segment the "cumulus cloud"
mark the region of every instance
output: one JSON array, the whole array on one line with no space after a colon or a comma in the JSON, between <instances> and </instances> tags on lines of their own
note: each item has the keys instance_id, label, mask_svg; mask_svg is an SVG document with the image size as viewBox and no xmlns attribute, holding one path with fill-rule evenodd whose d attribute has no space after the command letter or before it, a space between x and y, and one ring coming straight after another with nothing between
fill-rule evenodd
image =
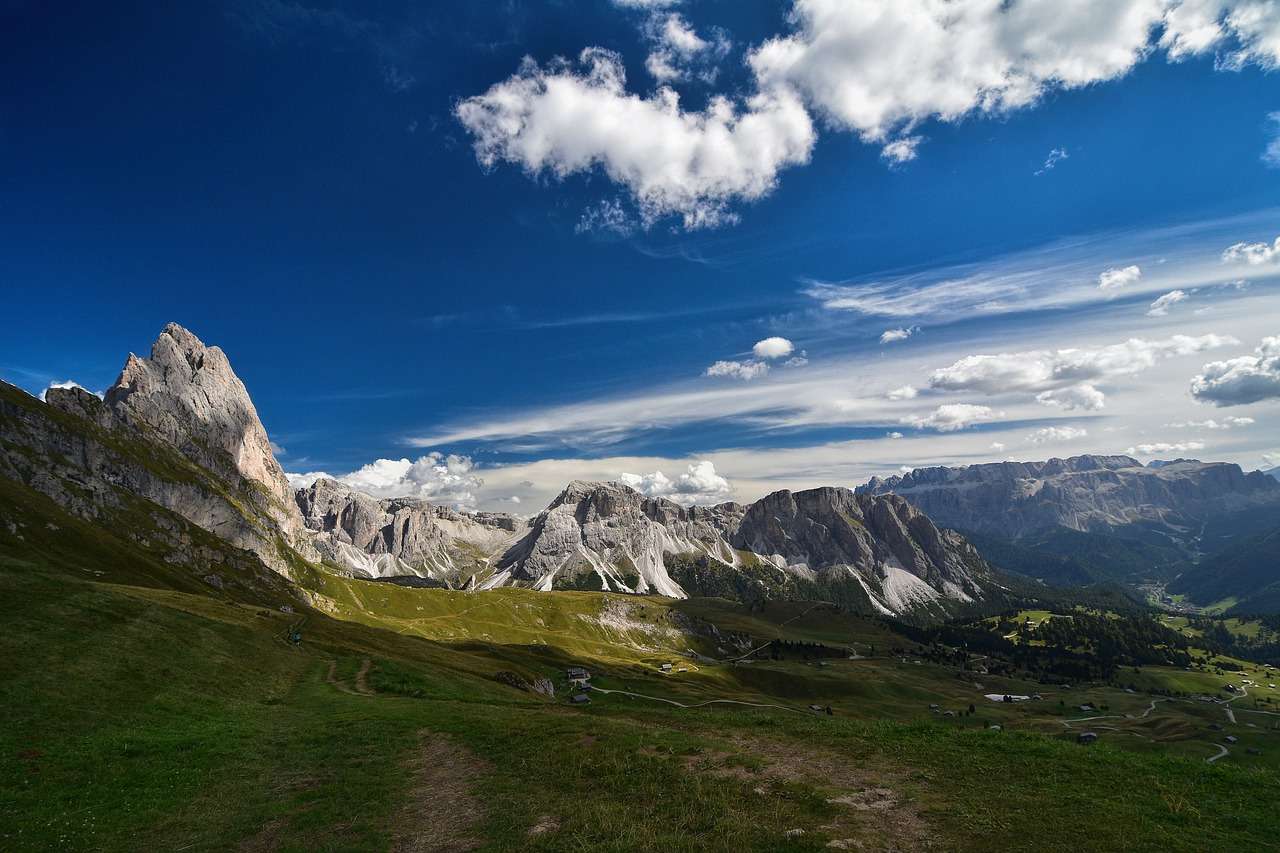
<instances>
[{"instance_id":1,"label":"cumulus cloud","mask_svg":"<svg viewBox=\"0 0 1280 853\"><path fill-rule=\"evenodd\" d=\"M53 381L37 396L41 401L45 401L48 391L54 389L63 389L76 388L92 394L100 398L104 397L102 392L93 392L73 380Z\"/></svg>"},{"instance_id":2,"label":"cumulus cloud","mask_svg":"<svg viewBox=\"0 0 1280 853\"><path fill-rule=\"evenodd\" d=\"M1178 289L1164 294L1153 301L1150 305L1147 315L1155 317L1167 315L1171 307L1180 302L1185 301L1188 297L1185 291Z\"/></svg>"},{"instance_id":3,"label":"cumulus cloud","mask_svg":"<svg viewBox=\"0 0 1280 853\"><path fill-rule=\"evenodd\" d=\"M1280 8L1263 0L1022 0L792 0L789 31L760 43L746 58L754 79L744 104L716 96L704 112L682 112L674 91L664 86L648 99L627 92L620 58L596 46L582 51L578 68L560 59L542 67L529 58L512 77L459 104L455 113L474 137L477 157L488 168L500 161L515 163L534 176L546 172L562 177L599 168L632 194L646 221L675 214L689 229L735 222L729 205L766 196L782 169L808 161L815 135L809 110L817 111L833 129L848 130L881 147L883 159L894 166L915 158L921 137L912 132L927 119L956 122L974 115L997 115L1032 106L1050 91L1075 89L1120 78L1159 48L1174 61L1215 51L1219 67L1237 69L1252 63L1270 70L1280 64ZM656 27L649 69L660 82L686 76L685 59L712 54L717 42L699 35L677 14L665 12L676 0L614 0L615 6L646 11Z\"/></svg>"},{"instance_id":4,"label":"cumulus cloud","mask_svg":"<svg viewBox=\"0 0 1280 853\"><path fill-rule=\"evenodd\" d=\"M1191 380L1191 393L1195 399L1221 407L1247 404L1263 400L1280 398L1280 336L1263 338L1254 356L1246 356L1205 364L1201 372Z\"/></svg>"},{"instance_id":5,"label":"cumulus cloud","mask_svg":"<svg viewBox=\"0 0 1280 853\"><path fill-rule=\"evenodd\" d=\"M764 339L754 344L752 351L756 359L775 359L790 356L794 350L794 344L786 338L774 336Z\"/></svg>"},{"instance_id":6,"label":"cumulus cloud","mask_svg":"<svg viewBox=\"0 0 1280 853\"><path fill-rule=\"evenodd\" d=\"M474 474L474 464L471 457L433 452L416 459L378 459L351 473L335 476L321 471L285 474L294 489L308 487L318 479L329 478L376 498L413 497L459 506L470 506L476 502L475 492L484 482Z\"/></svg>"},{"instance_id":7,"label":"cumulus cloud","mask_svg":"<svg viewBox=\"0 0 1280 853\"><path fill-rule=\"evenodd\" d=\"M886 433L886 437L892 440L897 440L903 438L904 434L900 432L896 431L891 431Z\"/></svg>"},{"instance_id":8,"label":"cumulus cloud","mask_svg":"<svg viewBox=\"0 0 1280 853\"><path fill-rule=\"evenodd\" d=\"M1170 428L1181 429L1191 428L1195 429L1228 430L1233 428L1249 426L1255 423L1255 419L1250 417L1242 417L1229 416L1219 419L1208 419L1200 421L1177 421L1165 425Z\"/></svg>"},{"instance_id":9,"label":"cumulus cloud","mask_svg":"<svg viewBox=\"0 0 1280 853\"><path fill-rule=\"evenodd\" d=\"M713 504L728 500L732 493L732 488L728 480L717 473L712 462L704 460L689 464L685 473L681 474L673 481L660 471L642 475L623 473L618 478L619 482L634 489L647 497L661 497L683 504Z\"/></svg>"},{"instance_id":10,"label":"cumulus cloud","mask_svg":"<svg viewBox=\"0 0 1280 853\"><path fill-rule=\"evenodd\" d=\"M709 39L701 37L678 12L651 15L643 30L653 47L646 60L646 69L660 83L668 83L686 79L696 74L706 82L714 81L718 70L714 63L726 56L733 44L722 30L715 30Z\"/></svg>"},{"instance_id":11,"label":"cumulus cloud","mask_svg":"<svg viewBox=\"0 0 1280 853\"><path fill-rule=\"evenodd\" d=\"M1049 90L1078 88L1123 76L1150 53L1155 34L1173 60L1228 47L1234 67L1253 62L1272 68L1280 58L1280 13L1260 0L1076 0L1022 0L1012 3L989 0L895 0L795 0L792 11L794 33L765 41L748 59L762 85L793 86L835 127L852 130L868 141L881 141L932 118L953 123L973 114L998 114L1033 105Z\"/></svg>"},{"instance_id":12,"label":"cumulus cloud","mask_svg":"<svg viewBox=\"0 0 1280 853\"><path fill-rule=\"evenodd\" d=\"M1132 456L1151 456L1202 450L1206 445L1201 441L1186 441L1184 442L1159 442L1139 444L1126 449L1125 454Z\"/></svg>"},{"instance_id":13,"label":"cumulus cloud","mask_svg":"<svg viewBox=\"0 0 1280 853\"><path fill-rule=\"evenodd\" d=\"M919 428L931 428L941 432L950 432L964 429L972 424L997 418L1004 414L993 411L989 406L959 403L942 405L927 415L914 415L901 419L903 424Z\"/></svg>"},{"instance_id":14,"label":"cumulus cloud","mask_svg":"<svg viewBox=\"0 0 1280 853\"><path fill-rule=\"evenodd\" d=\"M731 202L757 200L773 190L780 170L809 161L815 133L805 107L793 93L772 90L755 93L742 106L722 96L713 97L701 113L682 110L676 91L663 86L649 98L627 92L624 66L619 55L596 47L584 50L576 64L559 59L544 66L527 59L516 74L482 94L460 101L454 114L473 135L476 157L485 168L504 161L519 165L531 175L550 174L561 179L600 168L614 182L626 188L637 205L644 224L672 214L681 218L686 228L710 227L732 220Z\"/></svg>"},{"instance_id":15,"label":"cumulus cloud","mask_svg":"<svg viewBox=\"0 0 1280 853\"><path fill-rule=\"evenodd\" d=\"M1059 408L1066 410L1101 410L1105 404L1105 394L1093 386L1087 383L1079 384L1042 392L1037 395L1036 399L1040 404Z\"/></svg>"},{"instance_id":16,"label":"cumulus cloud","mask_svg":"<svg viewBox=\"0 0 1280 853\"><path fill-rule=\"evenodd\" d=\"M1114 290L1135 282L1141 278L1142 274L1140 267L1135 264L1120 268L1110 268L1102 272L1098 278L1098 287L1102 290Z\"/></svg>"},{"instance_id":17,"label":"cumulus cloud","mask_svg":"<svg viewBox=\"0 0 1280 853\"><path fill-rule=\"evenodd\" d=\"M902 400L913 399L918 396L918 389L909 385L905 385L887 392L886 397L890 400L898 401Z\"/></svg>"},{"instance_id":18,"label":"cumulus cloud","mask_svg":"<svg viewBox=\"0 0 1280 853\"><path fill-rule=\"evenodd\" d=\"M1088 436L1087 429L1068 426L1062 427L1047 427L1039 429L1028 435L1027 439L1031 444L1038 445L1074 441Z\"/></svg>"},{"instance_id":19,"label":"cumulus cloud","mask_svg":"<svg viewBox=\"0 0 1280 853\"><path fill-rule=\"evenodd\" d=\"M1254 266L1258 266L1280 261L1280 236L1271 243L1259 242L1250 243L1239 242L1232 245L1223 251L1222 257L1223 263L1243 263Z\"/></svg>"},{"instance_id":20,"label":"cumulus cloud","mask_svg":"<svg viewBox=\"0 0 1280 853\"><path fill-rule=\"evenodd\" d=\"M881 334L879 339L881 344L885 344L908 339L916 332L918 327L887 329Z\"/></svg>"},{"instance_id":21,"label":"cumulus cloud","mask_svg":"<svg viewBox=\"0 0 1280 853\"><path fill-rule=\"evenodd\" d=\"M1006 448L1005 444L999 441L990 443L990 449L997 452L1003 452Z\"/></svg>"},{"instance_id":22,"label":"cumulus cloud","mask_svg":"<svg viewBox=\"0 0 1280 853\"><path fill-rule=\"evenodd\" d=\"M1065 385L1137 373L1150 368L1163 359L1191 354L1238 343L1233 337L1207 334L1197 337L1177 335L1161 340L1130 339L1122 343L1099 347L973 355L960 359L948 367L934 371L930 377L930 387L950 391L978 391L989 393L1050 390Z\"/></svg>"},{"instance_id":23,"label":"cumulus cloud","mask_svg":"<svg viewBox=\"0 0 1280 853\"><path fill-rule=\"evenodd\" d=\"M768 373L770 365L761 361L745 361L721 360L715 362L704 371L704 376L719 377L727 377L747 381L755 379Z\"/></svg>"}]
</instances>

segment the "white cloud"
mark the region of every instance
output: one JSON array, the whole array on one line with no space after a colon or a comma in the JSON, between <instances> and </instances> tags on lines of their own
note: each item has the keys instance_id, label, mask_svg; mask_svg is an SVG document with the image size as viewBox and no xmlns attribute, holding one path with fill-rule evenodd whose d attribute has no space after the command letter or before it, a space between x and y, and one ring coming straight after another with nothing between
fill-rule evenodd
<instances>
[{"instance_id":1,"label":"white cloud","mask_svg":"<svg viewBox=\"0 0 1280 853\"><path fill-rule=\"evenodd\" d=\"M1232 41L1234 66L1253 61L1271 68L1280 57L1280 17L1272 5L1258 0L1186 0L1182 3L1159 0L1020 0L1014 3L980 0L795 0L791 16L795 32L766 41L748 59L763 86L793 86L835 127L853 130L868 141L879 142L932 118L953 122L974 114L999 114L1033 105L1049 90L1078 88L1122 77L1149 54L1156 33L1172 59L1201 54Z\"/></svg>"},{"instance_id":2,"label":"white cloud","mask_svg":"<svg viewBox=\"0 0 1280 853\"><path fill-rule=\"evenodd\" d=\"M1105 394L1087 382L1062 388L1041 392L1035 397L1038 403L1067 410L1099 410L1105 407Z\"/></svg>"},{"instance_id":3,"label":"white cloud","mask_svg":"<svg viewBox=\"0 0 1280 853\"><path fill-rule=\"evenodd\" d=\"M1179 289L1171 291L1162 295L1152 302L1146 314L1154 317L1167 315L1172 306L1187 299L1187 295L1185 291Z\"/></svg>"},{"instance_id":4,"label":"white cloud","mask_svg":"<svg viewBox=\"0 0 1280 853\"><path fill-rule=\"evenodd\" d=\"M1185 442L1159 442L1139 444L1126 450L1124 454L1132 456L1148 456L1204 450L1205 444L1199 441L1187 441Z\"/></svg>"},{"instance_id":5,"label":"white cloud","mask_svg":"<svg viewBox=\"0 0 1280 853\"><path fill-rule=\"evenodd\" d=\"M1280 398L1280 336L1263 338L1254 356L1246 356L1205 364L1201 372L1191 380L1191 393L1196 399L1221 407L1247 404L1263 400Z\"/></svg>"},{"instance_id":6,"label":"white cloud","mask_svg":"<svg viewBox=\"0 0 1280 853\"><path fill-rule=\"evenodd\" d=\"M793 357L784 362L782 366L789 368L795 368L807 366L809 362L807 357L802 353L801 354Z\"/></svg>"},{"instance_id":7,"label":"white cloud","mask_svg":"<svg viewBox=\"0 0 1280 853\"><path fill-rule=\"evenodd\" d=\"M103 398L103 392L90 392L87 388L72 380L57 381L52 382L37 396L41 401L45 401L47 392L52 389L63 389L76 388L87 392L93 394L99 398Z\"/></svg>"},{"instance_id":8,"label":"white cloud","mask_svg":"<svg viewBox=\"0 0 1280 853\"><path fill-rule=\"evenodd\" d=\"M1268 264L1274 261L1280 261L1280 237L1276 237L1273 243L1257 242L1253 243L1239 242L1228 247L1222 254L1223 263L1243 263L1253 266Z\"/></svg>"},{"instance_id":9,"label":"white cloud","mask_svg":"<svg viewBox=\"0 0 1280 853\"><path fill-rule=\"evenodd\" d=\"M775 336L761 340L754 344L752 351L756 358L764 360L775 359L790 356L794 350L793 342L785 338Z\"/></svg>"},{"instance_id":10,"label":"white cloud","mask_svg":"<svg viewBox=\"0 0 1280 853\"><path fill-rule=\"evenodd\" d=\"M909 162L917 158L917 150L923 138L917 135L898 138L884 145L881 151L881 157L891 165L896 166Z\"/></svg>"},{"instance_id":11,"label":"white cloud","mask_svg":"<svg viewBox=\"0 0 1280 853\"><path fill-rule=\"evenodd\" d=\"M287 455L287 451L286 448L271 440L269 440L269 446L272 454L278 457L281 456Z\"/></svg>"},{"instance_id":12,"label":"white cloud","mask_svg":"<svg viewBox=\"0 0 1280 853\"><path fill-rule=\"evenodd\" d=\"M704 376L721 377L727 377L747 381L763 376L769 371L769 365L761 361L743 361L721 360L715 362L704 371Z\"/></svg>"},{"instance_id":13,"label":"white cloud","mask_svg":"<svg viewBox=\"0 0 1280 853\"><path fill-rule=\"evenodd\" d=\"M1280 112L1272 112L1267 117L1269 125L1269 139L1260 159L1270 168L1280 168Z\"/></svg>"},{"instance_id":14,"label":"white cloud","mask_svg":"<svg viewBox=\"0 0 1280 853\"><path fill-rule=\"evenodd\" d=\"M1136 265L1131 265L1121 268L1110 268L1102 272L1098 278L1098 287L1102 290L1114 290L1135 282L1141 278L1142 274L1140 267Z\"/></svg>"},{"instance_id":15,"label":"white cloud","mask_svg":"<svg viewBox=\"0 0 1280 853\"><path fill-rule=\"evenodd\" d=\"M1220 50L1226 42L1231 42L1231 47L1218 57L1219 66L1229 70L1237 70L1250 63L1255 63L1266 69L1274 69L1280 62L1280 7L1268 0L1183 0L1168 4L1159 46L1167 50L1170 59L1176 61L1212 50Z\"/></svg>"},{"instance_id":16,"label":"white cloud","mask_svg":"<svg viewBox=\"0 0 1280 853\"><path fill-rule=\"evenodd\" d=\"M1066 426L1064 427L1047 427L1039 429L1027 436L1027 440L1032 444L1037 445L1075 441L1087 437L1088 433L1086 429Z\"/></svg>"},{"instance_id":17,"label":"white cloud","mask_svg":"<svg viewBox=\"0 0 1280 853\"><path fill-rule=\"evenodd\" d=\"M863 140L882 146L882 155L892 166L914 158L921 138L911 132L928 119L956 122L974 115L998 115L1033 106L1050 91L1077 89L1124 76L1159 47L1174 61L1216 50L1219 68L1238 69L1253 62L1268 70L1280 64L1280 5L1260 0L792 0L789 32L762 42L746 58L755 79L743 109L719 96L702 113L681 112L675 92L664 87L649 99L626 93L621 59L600 47L585 48L577 70L559 59L542 68L528 58L514 76L459 104L455 114L473 135L478 159L488 168L502 160L520 165L532 175L548 172L561 178L599 168L632 194L646 222L673 214L682 218L686 229L736 222L729 205L760 198L772 189L781 169L807 162L815 139L809 108L821 114L832 128L855 131ZM684 77L683 58L713 52L680 16L660 12L677 4L672 0L613 0L616 6L645 11L658 26L649 69L661 81Z\"/></svg>"},{"instance_id":18,"label":"white cloud","mask_svg":"<svg viewBox=\"0 0 1280 853\"><path fill-rule=\"evenodd\" d=\"M653 46L646 60L646 69L660 84L686 79L701 70L700 76L709 82L715 79L717 69L711 64L727 55L733 45L724 31L714 31L711 41L699 35L679 13L653 14L644 26L644 34Z\"/></svg>"},{"instance_id":19,"label":"white cloud","mask_svg":"<svg viewBox=\"0 0 1280 853\"><path fill-rule=\"evenodd\" d=\"M794 93L770 90L753 94L741 107L725 97L713 97L703 112L682 111L676 91L663 87L647 99L626 91L624 64L615 53L596 48L584 49L576 65L558 59L544 66L527 59L516 74L482 94L460 101L454 114L473 135L476 157L487 168L504 161L519 165L532 175L549 173L561 179L598 168L629 191L645 224L670 215L680 216L686 228L712 227L733 219L729 204L759 199L773 190L780 170L809 161L815 133L807 112Z\"/></svg>"},{"instance_id":20,"label":"white cloud","mask_svg":"<svg viewBox=\"0 0 1280 853\"><path fill-rule=\"evenodd\" d=\"M961 403L942 405L929 414L908 416L902 419L903 424L919 428L932 428L944 433L963 429L974 423L991 420L1003 416L986 406Z\"/></svg>"},{"instance_id":21,"label":"white cloud","mask_svg":"<svg viewBox=\"0 0 1280 853\"><path fill-rule=\"evenodd\" d=\"M913 399L918 396L918 389L909 385L904 385L889 391L886 395L887 399L895 401Z\"/></svg>"},{"instance_id":22,"label":"white cloud","mask_svg":"<svg viewBox=\"0 0 1280 853\"><path fill-rule=\"evenodd\" d=\"M891 431L886 433L886 437L892 440L896 440L900 439L904 437L903 433L896 431Z\"/></svg>"},{"instance_id":23,"label":"white cloud","mask_svg":"<svg viewBox=\"0 0 1280 853\"><path fill-rule=\"evenodd\" d=\"M1159 360L1186 355L1237 343L1233 337L1209 334L1196 337L1176 335L1164 340L1129 339L1123 343L1099 347L966 356L947 367L934 371L929 379L932 388L950 391L980 391L991 394L1013 391L1034 391L1047 390L1063 385L1141 372L1155 365Z\"/></svg>"},{"instance_id":24,"label":"white cloud","mask_svg":"<svg viewBox=\"0 0 1280 853\"><path fill-rule=\"evenodd\" d=\"M1275 467L1280 466L1280 451L1264 453L1262 456L1264 463L1270 467Z\"/></svg>"},{"instance_id":25,"label":"white cloud","mask_svg":"<svg viewBox=\"0 0 1280 853\"><path fill-rule=\"evenodd\" d=\"M733 490L728 480L716 473L714 463L702 460L688 465L687 470L673 481L660 471L642 475L622 473L617 480L648 497L661 497L683 504L713 504L728 500Z\"/></svg>"},{"instance_id":26,"label":"white cloud","mask_svg":"<svg viewBox=\"0 0 1280 853\"><path fill-rule=\"evenodd\" d=\"M1049 153L1040 169L1036 170L1034 174L1038 176L1042 175L1049 171L1053 170L1059 162L1069 159L1069 154L1065 148L1053 148Z\"/></svg>"},{"instance_id":27,"label":"white cloud","mask_svg":"<svg viewBox=\"0 0 1280 853\"><path fill-rule=\"evenodd\" d=\"M999 441L990 443L990 449L997 452L1003 452L1006 448L1005 444Z\"/></svg>"},{"instance_id":28,"label":"white cloud","mask_svg":"<svg viewBox=\"0 0 1280 853\"><path fill-rule=\"evenodd\" d=\"M1228 430L1238 427L1250 426L1256 422L1255 418L1228 416L1220 419L1208 419L1201 421L1177 421L1165 425L1170 428L1181 429L1190 428L1195 429Z\"/></svg>"},{"instance_id":29,"label":"white cloud","mask_svg":"<svg viewBox=\"0 0 1280 853\"><path fill-rule=\"evenodd\" d=\"M483 481L473 473L474 465L470 457L433 452L416 459L379 459L345 475L334 476L324 472L285 473L290 485L295 489L307 487L320 478L331 478L375 498L414 497L457 506L468 506L475 503L477 490L483 485Z\"/></svg>"},{"instance_id":30,"label":"white cloud","mask_svg":"<svg viewBox=\"0 0 1280 853\"><path fill-rule=\"evenodd\" d=\"M881 344L886 344L908 339L917 329L917 327L899 328L885 330L880 336L879 340Z\"/></svg>"}]
</instances>

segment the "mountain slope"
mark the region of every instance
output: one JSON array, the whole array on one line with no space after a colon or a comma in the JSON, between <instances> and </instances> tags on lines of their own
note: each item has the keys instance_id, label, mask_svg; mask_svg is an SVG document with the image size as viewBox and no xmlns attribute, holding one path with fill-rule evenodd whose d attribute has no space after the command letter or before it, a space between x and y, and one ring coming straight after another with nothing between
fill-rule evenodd
<instances>
[{"instance_id":1,"label":"mountain slope","mask_svg":"<svg viewBox=\"0 0 1280 853\"><path fill-rule=\"evenodd\" d=\"M1197 603L1206 606L1226 600L1233 600L1231 611L1245 614L1280 612L1280 525L1264 533L1246 538L1205 559L1171 582L1168 587L1169 593L1185 595Z\"/></svg>"},{"instance_id":2,"label":"mountain slope","mask_svg":"<svg viewBox=\"0 0 1280 853\"><path fill-rule=\"evenodd\" d=\"M685 508L666 500L646 498L622 484L574 482L531 522L529 533L503 556L497 571L483 586L528 585L538 589L589 588L647 592L683 598L686 591L669 571L677 565L686 579L704 575L697 585L708 583L707 572L723 577L730 572L748 575L759 596L794 585L795 581L850 584L860 588L869 610L891 615L970 604L983 599L992 586L991 572L976 551L957 534L941 530L900 497L859 496L846 489L828 487L798 492L779 491L745 507L735 504Z\"/></svg>"},{"instance_id":3,"label":"mountain slope","mask_svg":"<svg viewBox=\"0 0 1280 853\"><path fill-rule=\"evenodd\" d=\"M930 467L886 479L873 478L857 491L869 494L901 494L941 525L1015 539L1058 527L1101 533L1131 532L1135 537L1146 531L1185 542L1206 519L1262 505L1280 506L1280 483L1257 472L1245 473L1235 464L1179 460L1150 468L1127 456L1082 456L1038 462L1003 462L954 468Z\"/></svg>"}]
</instances>

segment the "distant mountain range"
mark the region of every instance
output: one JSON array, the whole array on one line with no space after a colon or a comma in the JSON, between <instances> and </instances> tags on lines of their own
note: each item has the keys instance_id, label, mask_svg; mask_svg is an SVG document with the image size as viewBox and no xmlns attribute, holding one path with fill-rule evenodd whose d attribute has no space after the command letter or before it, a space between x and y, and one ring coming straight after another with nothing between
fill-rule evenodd
<instances>
[{"instance_id":1,"label":"distant mountain range","mask_svg":"<svg viewBox=\"0 0 1280 853\"><path fill-rule=\"evenodd\" d=\"M1276 568L1274 552L1280 481L1232 464L1179 460L1145 466L1127 456L1085 456L1036 462L926 468L850 489L837 487L775 492L753 503L686 507L613 483L571 482L546 509L529 519L506 514L464 512L409 498L375 499L327 478L295 491L289 487L252 402L224 353L173 323L160 334L147 358L130 355L118 381L100 398L79 388L49 389L44 402L0 383L0 476L51 498L65 510L121 533L216 582L275 586L326 571L361 578L480 591L505 586L737 598L788 597L831 599L863 612L931 619L972 612L994 612L1026 590L994 567L1060 585L1115 581L1164 584L1199 603L1269 601ZM298 593L323 606L322 580ZM227 566L225 545L244 555Z\"/></svg>"},{"instance_id":2,"label":"distant mountain range","mask_svg":"<svg viewBox=\"0 0 1280 853\"><path fill-rule=\"evenodd\" d=\"M0 387L0 476L54 499L62 508L165 552L168 562L186 564L210 583L271 584L272 579L242 564L232 573L221 548L201 547L202 538L212 536L288 580L310 579L318 568L352 576L473 589L520 586L538 589L599 589L683 597L692 592L736 597L793 596L833 598L863 612L935 618L963 611L998 609L1005 589L976 550L957 533L940 529L908 501L892 495L859 495L841 487L777 492L752 504L689 508L612 483L572 483L542 512L528 520L502 514L461 512L413 499L378 500L324 479L296 492L290 489L247 392L224 354L174 323L164 329L147 358L130 355L118 380L101 399L79 388L50 389L43 402L10 385ZM324 607L323 580L298 589L312 603Z\"/></svg>"},{"instance_id":3,"label":"distant mountain range","mask_svg":"<svg viewBox=\"0 0 1280 853\"><path fill-rule=\"evenodd\" d=\"M1058 584L1079 584L1107 581L1169 585L1169 590L1202 605L1224 602L1243 610L1264 605L1262 598L1250 603L1267 582L1280 581L1280 564L1265 558L1269 532L1280 526L1280 481L1259 471L1245 473L1236 464L1179 459L1145 465L1130 457L1088 455L1040 462L1006 462L953 468L932 467L885 479L874 478L858 491L867 494L898 494L910 500L939 523L964 532L994 565Z\"/></svg>"}]
</instances>

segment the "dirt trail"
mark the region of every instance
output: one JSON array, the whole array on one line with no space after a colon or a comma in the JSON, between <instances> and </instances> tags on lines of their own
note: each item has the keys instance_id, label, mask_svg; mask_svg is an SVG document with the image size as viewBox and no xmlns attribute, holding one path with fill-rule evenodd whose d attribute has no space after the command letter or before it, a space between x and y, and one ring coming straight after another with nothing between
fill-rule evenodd
<instances>
[{"instance_id":1,"label":"dirt trail","mask_svg":"<svg viewBox=\"0 0 1280 853\"><path fill-rule=\"evenodd\" d=\"M1214 744L1220 751L1220 752L1206 759L1206 763L1212 763L1228 755L1229 751L1225 745L1219 744Z\"/></svg>"},{"instance_id":2,"label":"dirt trail","mask_svg":"<svg viewBox=\"0 0 1280 853\"><path fill-rule=\"evenodd\" d=\"M473 793L476 781L487 769L487 765L468 751L447 738L431 732L419 732L420 744L407 763L411 776L406 800L394 818L391 829L393 853L464 853L482 846L482 841L475 835L484 811L482 800Z\"/></svg>"},{"instance_id":3,"label":"dirt trail","mask_svg":"<svg viewBox=\"0 0 1280 853\"><path fill-rule=\"evenodd\" d=\"M331 659L328 663L328 667L325 677L325 681L339 691L352 695L375 696L377 692L370 688L367 681L368 674L372 667L371 659L364 658L360 668L356 674L354 688L344 680L337 678L337 661Z\"/></svg>"}]
</instances>

